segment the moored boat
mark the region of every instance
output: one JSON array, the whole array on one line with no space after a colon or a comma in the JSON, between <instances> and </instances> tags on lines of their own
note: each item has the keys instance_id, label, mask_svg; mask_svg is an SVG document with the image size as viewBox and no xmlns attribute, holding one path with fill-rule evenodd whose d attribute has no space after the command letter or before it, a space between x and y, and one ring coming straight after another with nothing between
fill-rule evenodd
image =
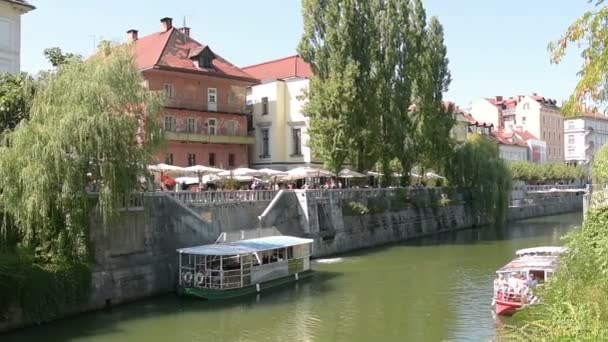
<instances>
[{"instance_id":1,"label":"moored boat","mask_svg":"<svg viewBox=\"0 0 608 342\"><path fill-rule=\"evenodd\" d=\"M311 251L313 240L288 236L272 236L261 238L178 249L179 263L179 293L207 299L222 299L246 295L260 292L269 288L292 282L311 275L310 262Z\"/></svg>"},{"instance_id":2,"label":"moored boat","mask_svg":"<svg viewBox=\"0 0 608 342\"><path fill-rule=\"evenodd\" d=\"M564 251L564 247L558 247L551 246L547 247L537 247L518 250L516 253L516 258L501 268L496 272L498 276L494 283L494 292L493 303L496 314L509 316L514 314L517 310L524 307L538 302L538 298L531 292L531 288L535 286L541 285L553 275L556 269L559 255Z\"/></svg>"}]
</instances>

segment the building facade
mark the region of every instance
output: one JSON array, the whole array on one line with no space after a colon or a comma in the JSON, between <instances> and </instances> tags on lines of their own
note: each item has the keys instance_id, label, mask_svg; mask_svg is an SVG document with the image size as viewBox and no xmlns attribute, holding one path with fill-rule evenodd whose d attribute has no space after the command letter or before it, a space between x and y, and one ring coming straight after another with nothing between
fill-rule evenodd
<instances>
[{"instance_id":1,"label":"building facade","mask_svg":"<svg viewBox=\"0 0 608 342\"><path fill-rule=\"evenodd\" d=\"M0 72L16 73L20 72L21 29L21 16L36 8L24 0L0 0Z\"/></svg>"},{"instance_id":2,"label":"building facade","mask_svg":"<svg viewBox=\"0 0 608 342\"><path fill-rule=\"evenodd\" d=\"M133 47L137 65L141 72L149 89L163 92L165 99L165 106L159 118L166 138L166 144L158 154L158 161L179 166L203 165L229 169L248 165L248 146L254 144L254 138L248 135L247 123L249 116L246 111L246 89L259 81L211 50L209 46L200 43L190 37L190 29L186 27L178 29L172 26L172 18L162 18L160 31L144 37L138 37L138 30L128 30L128 41Z\"/></svg>"},{"instance_id":3,"label":"building facade","mask_svg":"<svg viewBox=\"0 0 608 342\"><path fill-rule=\"evenodd\" d=\"M525 141L511 131L500 130L492 132L491 136L498 144L499 150L499 154L502 159L508 161L529 161L529 153L528 146Z\"/></svg>"},{"instance_id":4,"label":"building facade","mask_svg":"<svg viewBox=\"0 0 608 342\"><path fill-rule=\"evenodd\" d=\"M476 119L492 123L499 129L510 130L522 132L528 132L534 136L536 140L541 140L545 142L546 148L544 161L551 162L564 162L564 147L563 117L555 100L540 96L536 93L528 96L521 95L507 98L501 96L497 96L493 98L486 98L476 101L472 108L471 113Z\"/></svg>"},{"instance_id":5,"label":"building facade","mask_svg":"<svg viewBox=\"0 0 608 342\"><path fill-rule=\"evenodd\" d=\"M255 143L250 150L250 163L253 168L271 168L279 170L287 170L303 166L320 167L322 163L314 154L308 144L308 126L309 120L302 112L305 101L302 96L309 83L309 78L312 74L310 66L298 56L291 56L246 67L242 69L254 77L261 80L261 84L253 85L249 90L247 100L252 108L252 123L251 128L255 138Z\"/></svg>"},{"instance_id":6,"label":"building facade","mask_svg":"<svg viewBox=\"0 0 608 342\"><path fill-rule=\"evenodd\" d=\"M583 165L591 162L595 154L608 140L608 117L601 115L591 113L574 117L564 119L564 139L565 161L572 164Z\"/></svg>"}]
</instances>

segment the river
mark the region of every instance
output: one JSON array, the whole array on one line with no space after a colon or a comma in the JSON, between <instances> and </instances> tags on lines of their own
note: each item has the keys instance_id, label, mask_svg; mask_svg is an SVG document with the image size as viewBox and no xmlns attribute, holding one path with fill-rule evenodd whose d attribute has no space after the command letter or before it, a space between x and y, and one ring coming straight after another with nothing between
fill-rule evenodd
<instances>
[{"instance_id":1,"label":"river","mask_svg":"<svg viewBox=\"0 0 608 342\"><path fill-rule=\"evenodd\" d=\"M353 341L489 341L495 337L497 324L490 309L494 271L513 258L516 249L541 245L557 245L564 234L581 223L583 214L568 214L515 222L502 229L490 227L474 230L466 230L317 261L313 263L315 276L300 283L257 296L222 302L209 302L170 295L63 320L1 336L0 341L80 341L84 342L161 341Z\"/></svg>"}]
</instances>

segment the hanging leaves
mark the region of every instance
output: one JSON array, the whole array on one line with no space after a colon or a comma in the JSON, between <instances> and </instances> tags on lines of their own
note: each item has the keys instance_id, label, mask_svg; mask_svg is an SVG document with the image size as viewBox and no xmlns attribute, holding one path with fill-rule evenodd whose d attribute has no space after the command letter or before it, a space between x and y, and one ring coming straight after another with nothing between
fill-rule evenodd
<instances>
[{"instance_id":1,"label":"hanging leaves","mask_svg":"<svg viewBox=\"0 0 608 342\"><path fill-rule=\"evenodd\" d=\"M79 260L87 257L87 230L92 202L86 191L87 184L95 181L99 194L96 206L103 218L110 218L122 204L125 196L136 188L139 177L145 174L144 168L161 137L154 114L160 109L160 97L144 88L141 76L134 64L130 50L126 47L115 47L84 62L69 62L47 77L45 87L39 90L33 101L30 120L21 122L15 129L4 137L4 143L0 149L0 201L5 211L16 221L13 226L4 226L4 230L17 227L25 245L36 246L39 256L58 257Z\"/></svg>"}]
</instances>

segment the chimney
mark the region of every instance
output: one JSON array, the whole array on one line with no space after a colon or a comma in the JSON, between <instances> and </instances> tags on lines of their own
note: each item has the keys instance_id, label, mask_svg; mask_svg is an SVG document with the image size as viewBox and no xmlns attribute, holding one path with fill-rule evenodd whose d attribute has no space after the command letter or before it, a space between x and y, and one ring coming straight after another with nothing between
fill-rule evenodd
<instances>
[{"instance_id":1,"label":"chimney","mask_svg":"<svg viewBox=\"0 0 608 342\"><path fill-rule=\"evenodd\" d=\"M179 29L181 33L182 32L185 35L189 37L190 35L190 28L188 27L183 27Z\"/></svg>"},{"instance_id":2,"label":"chimney","mask_svg":"<svg viewBox=\"0 0 608 342\"><path fill-rule=\"evenodd\" d=\"M138 40L138 30L132 29L130 29L127 33L128 42L133 42Z\"/></svg>"},{"instance_id":3,"label":"chimney","mask_svg":"<svg viewBox=\"0 0 608 342\"><path fill-rule=\"evenodd\" d=\"M164 32L170 30L172 27L172 18L167 17L160 19L161 23L161 31Z\"/></svg>"},{"instance_id":4,"label":"chimney","mask_svg":"<svg viewBox=\"0 0 608 342\"><path fill-rule=\"evenodd\" d=\"M503 101L503 97L501 96L495 96L495 100L498 102Z\"/></svg>"}]
</instances>

